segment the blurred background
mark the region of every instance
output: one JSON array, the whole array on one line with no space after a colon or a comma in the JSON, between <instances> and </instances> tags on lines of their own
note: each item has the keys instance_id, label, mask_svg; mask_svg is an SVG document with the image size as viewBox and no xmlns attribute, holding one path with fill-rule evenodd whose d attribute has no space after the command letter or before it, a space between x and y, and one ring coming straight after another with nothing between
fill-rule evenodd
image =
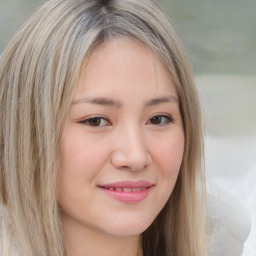
<instances>
[{"instance_id":1,"label":"blurred background","mask_svg":"<svg viewBox=\"0 0 256 256\"><path fill-rule=\"evenodd\" d=\"M189 1L181 0L161 0L160 4L163 5L178 33L186 49L196 75L196 81L201 100L205 123L206 159L206 171L208 183L208 189L210 197L213 201L210 212L212 219L216 224L216 237L213 241L211 251L213 256L256 256L256 229L255 225L256 209L256 0L193 0ZM26 19L42 1L34 0L0 0L0 52L2 52L11 38Z\"/></svg>"}]
</instances>

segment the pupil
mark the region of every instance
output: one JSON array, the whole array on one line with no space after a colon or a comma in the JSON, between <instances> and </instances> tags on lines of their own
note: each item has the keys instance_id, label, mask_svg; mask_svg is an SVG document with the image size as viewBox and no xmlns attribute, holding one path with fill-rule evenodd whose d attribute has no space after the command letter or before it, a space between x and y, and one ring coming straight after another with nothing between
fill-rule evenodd
<instances>
[{"instance_id":1,"label":"pupil","mask_svg":"<svg viewBox=\"0 0 256 256\"><path fill-rule=\"evenodd\" d=\"M100 120L99 118L93 118L89 120L89 124L92 126L99 126L101 121Z\"/></svg>"},{"instance_id":2,"label":"pupil","mask_svg":"<svg viewBox=\"0 0 256 256\"><path fill-rule=\"evenodd\" d=\"M153 117L151 120L152 125L153 124L157 124L161 123L161 117Z\"/></svg>"}]
</instances>

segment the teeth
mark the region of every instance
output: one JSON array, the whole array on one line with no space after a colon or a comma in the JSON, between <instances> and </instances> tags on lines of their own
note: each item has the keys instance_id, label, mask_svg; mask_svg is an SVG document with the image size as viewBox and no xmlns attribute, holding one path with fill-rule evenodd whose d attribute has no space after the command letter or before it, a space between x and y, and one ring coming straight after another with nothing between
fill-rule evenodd
<instances>
[{"instance_id":1,"label":"teeth","mask_svg":"<svg viewBox=\"0 0 256 256\"><path fill-rule=\"evenodd\" d=\"M106 189L109 189L107 190L116 191L131 192L136 192L141 191L146 189L146 187L134 188L117 188L111 187Z\"/></svg>"},{"instance_id":2,"label":"teeth","mask_svg":"<svg viewBox=\"0 0 256 256\"><path fill-rule=\"evenodd\" d=\"M145 189L145 187L141 188L135 188L131 190L134 192L140 191Z\"/></svg>"},{"instance_id":3,"label":"teeth","mask_svg":"<svg viewBox=\"0 0 256 256\"><path fill-rule=\"evenodd\" d=\"M123 191L126 192L131 192L133 190L130 188L123 188Z\"/></svg>"}]
</instances>

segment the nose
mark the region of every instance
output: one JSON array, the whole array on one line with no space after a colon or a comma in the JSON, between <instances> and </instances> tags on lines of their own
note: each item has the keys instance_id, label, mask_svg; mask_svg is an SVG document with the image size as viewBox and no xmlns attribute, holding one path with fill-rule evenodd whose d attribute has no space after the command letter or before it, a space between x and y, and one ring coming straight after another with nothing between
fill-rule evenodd
<instances>
[{"instance_id":1,"label":"nose","mask_svg":"<svg viewBox=\"0 0 256 256\"><path fill-rule=\"evenodd\" d=\"M114 166L119 169L129 170L133 171L137 171L142 170L152 163L152 158L146 144L146 140L144 135L142 131L137 130L133 128L134 129L126 129L126 131L118 133L118 135L115 139L115 148L112 153L111 161Z\"/></svg>"}]
</instances>

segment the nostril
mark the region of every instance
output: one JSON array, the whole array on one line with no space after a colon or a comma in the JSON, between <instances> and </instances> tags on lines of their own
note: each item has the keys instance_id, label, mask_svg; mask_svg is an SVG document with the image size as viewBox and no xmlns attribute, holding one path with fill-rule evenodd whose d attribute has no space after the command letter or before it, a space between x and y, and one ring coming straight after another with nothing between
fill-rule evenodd
<instances>
[{"instance_id":1,"label":"nostril","mask_svg":"<svg viewBox=\"0 0 256 256\"><path fill-rule=\"evenodd\" d=\"M132 169L128 166L121 166L119 169L127 170Z\"/></svg>"}]
</instances>

